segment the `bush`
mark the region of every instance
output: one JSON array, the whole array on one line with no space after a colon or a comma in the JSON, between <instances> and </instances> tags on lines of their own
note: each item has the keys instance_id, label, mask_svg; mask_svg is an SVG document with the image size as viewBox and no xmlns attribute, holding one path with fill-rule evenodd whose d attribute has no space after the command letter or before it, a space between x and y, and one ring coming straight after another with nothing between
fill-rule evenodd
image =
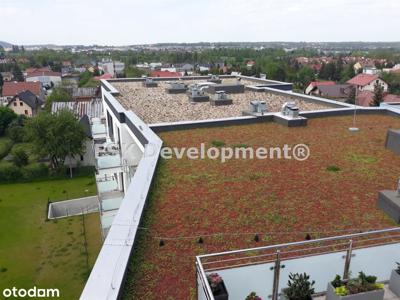
<instances>
[{"instance_id":1,"label":"bush","mask_svg":"<svg viewBox=\"0 0 400 300\"><path fill-rule=\"evenodd\" d=\"M11 165L4 165L0 166L0 182L12 182L21 181L22 179L22 172L21 168L18 167L10 164Z\"/></svg>"},{"instance_id":2,"label":"bush","mask_svg":"<svg viewBox=\"0 0 400 300\"><path fill-rule=\"evenodd\" d=\"M216 147L220 147L225 146L225 142L218 140L213 140L211 143L212 145Z\"/></svg>"},{"instance_id":3,"label":"bush","mask_svg":"<svg viewBox=\"0 0 400 300\"><path fill-rule=\"evenodd\" d=\"M37 179L46 179L49 175L49 167L42 163L39 164L32 164L27 166L22 169L22 176L24 180L29 181Z\"/></svg>"},{"instance_id":4,"label":"bush","mask_svg":"<svg viewBox=\"0 0 400 300\"><path fill-rule=\"evenodd\" d=\"M10 139L15 143L19 143L24 141L25 137L25 132L23 127L22 126L14 125L10 125L7 131L7 134Z\"/></svg>"},{"instance_id":5,"label":"bush","mask_svg":"<svg viewBox=\"0 0 400 300\"><path fill-rule=\"evenodd\" d=\"M13 146L13 145L12 141L7 139L7 140L2 141L0 144L0 160L7 156Z\"/></svg>"},{"instance_id":6,"label":"bush","mask_svg":"<svg viewBox=\"0 0 400 300\"><path fill-rule=\"evenodd\" d=\"M341 170L340 167L333 165L327 167L327 171L332 172L339 172Z\"/></svg>"},{"instance_id":7,"label":"bush","mask_svg":"<svg viewBox=\"0 0 400 300\"><path fill-rule=\"evenodd\" d=\"M17 167L26 166L29 162L29 157L27 153L22 149L16 149L12 151L12 158L13 162Z\"/></svg>"}]
</instances>

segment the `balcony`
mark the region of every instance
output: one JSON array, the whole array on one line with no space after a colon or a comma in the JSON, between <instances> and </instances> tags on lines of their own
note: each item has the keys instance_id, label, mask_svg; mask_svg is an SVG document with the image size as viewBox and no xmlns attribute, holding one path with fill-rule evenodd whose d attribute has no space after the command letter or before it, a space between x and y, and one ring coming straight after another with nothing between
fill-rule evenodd
<instances>
[{"instance_id":1,"label":"balcony","mask_svg":"<svg viewBox=\"0 0 400 300\"><path fill-rule=\"evenodd\" d=\"M105 121L99 118L92 118L91 121L91 128L92 136L94 140L105 140L107 136L106 126Z\"/></svg>"},{"instance_id":2,"label":"balcony","mask_svg":"<svg viewBox=\"0 0 400 300\"><path fill-rule=\"evenodd\" d=\"M324 300L328 284L334 279L337 274L346 279L356 277L361 271L368 275L377 276L377 282L387 284L390 278L392 270L396 268L396 262L400 262L400 228L391 228L393 229L380 230L298 242L205 255L196 256L196 268L198 284L198 299L214 300L214 297L206 276L212 273L217 273L222 277L229 295L229 300L243 300L253 291L264 300L269 299L276 300L280 299L282 290L286 288L290 273L307 273L314 282L315 295L312 299ZM385 285L385 299L400 300Z\"/></svg>"},{"instance_id":3,"label":"balcony","mask_svg":"<svg viewBox=\"0 0 400 300\"><path fill-rule=\"evenodd\" d=\"M122 162L120 150L118 144L110 142L99 144L94 144L94 149L95 159L97 174L101 177L118 173L122 172Z\"/></svg>"}]
</instances>

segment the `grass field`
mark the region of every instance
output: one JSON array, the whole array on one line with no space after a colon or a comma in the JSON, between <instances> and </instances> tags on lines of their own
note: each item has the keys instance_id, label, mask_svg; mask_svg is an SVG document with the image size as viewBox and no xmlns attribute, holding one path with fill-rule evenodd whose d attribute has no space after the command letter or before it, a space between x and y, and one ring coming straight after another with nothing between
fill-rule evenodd
<instances>
[{"instance_id":1,"label":"grass field","mask_svg":"<svg viewBox=\"0 0 400 300\"><path fill-rule=\"evenodd\" d=\"M30 288L35 286L42 288L59 288L61 297L57 299L78 299L101 246L101 234L98 214L86 215L84 219L80 216L52 221L46 221L47 201L49 197L53 201L92 195L96 193L96 189L93 177L81 177L79 178L16 184L0 184L0 293L6 288ZM87 256L84 242L86 237L87 243ZM86 228L84 236L83 232L83 220Z\"/></svg>"}]
</instances>

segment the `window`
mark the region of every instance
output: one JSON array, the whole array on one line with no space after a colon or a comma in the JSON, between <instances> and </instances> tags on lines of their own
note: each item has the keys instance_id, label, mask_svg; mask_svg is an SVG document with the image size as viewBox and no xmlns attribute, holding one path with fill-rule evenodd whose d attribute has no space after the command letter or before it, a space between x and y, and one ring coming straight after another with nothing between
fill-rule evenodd
<instances>
[{"instance_id":1,"label":"window","mask_svg":"<svg viewBox=\"0 0 400 300\"><path fill-rule=\"evenodd\" d=\"M28 110L25 110L25 115L28 115Z\"/></svg>"},{"instance_id":2,"label":"window","mask_svg":"<svg viewBox=\"0 0 400 300\"><path fill-rule=\"evenodd\" d=\"M20 106L23 106L23 102L20 101L19 104L20 102Z\"/></svg>"},{"instance_id":3,"label":"window","mask_svg":"<svg viewBox=\"0 0 400 300\"><path fill-rule=\"evenodd\" d=\"M17 106L17 103L15 102L12 104L15 106Z\"/></svg>"},{"instance_id":4,"label":"window","mask_svg":"<svg viewBox=\"0 0 400 300\"><path fill-rule=\"evenodd\" d=\"M80 155L80 160L83 161L84 159L83 155Z\"/></svg>"}]
</instances>

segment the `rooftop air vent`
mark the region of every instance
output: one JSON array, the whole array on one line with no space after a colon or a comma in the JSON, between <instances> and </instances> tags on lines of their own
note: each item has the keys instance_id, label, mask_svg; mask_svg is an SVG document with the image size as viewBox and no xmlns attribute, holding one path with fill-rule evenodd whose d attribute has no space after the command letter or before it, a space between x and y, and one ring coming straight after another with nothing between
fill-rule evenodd
<instances>
[{"instance_id":1,"label":"rooftop air vent","mask_svg":"<svg viewBox=\"0 0 400 300\"><path fill-rule=\"evenodd\" d=\"M152 79L154 78L150 78L146 77L144 82L143 83L144 86L149 88L150 87L156 87L159 85Z\"/></svg>"},{"instance_id":2,"label":"rooftop air vent","mask_svg":"<svg viewBox=\"0 0 400 300\"><path fill-rule=\"evenodd\" d=\"M229 105L233 103L233 100L228 98L228 95L224 92L226 91L217 91L214 95L213 99L210 101L212 105L216 106L223 105Z\"/></svg>"},{"instance_id":3,"label":"rooftop air vent","mask_svg":"<svg viewBox=\"0 0 400 300\"><path fill-rule=\"evenodd\" d=\"M299 116L299 109L296 105L295 102L287 102L283 104L281 111L282 115L291 118L298 118Z\"/></svg>"},{"instance_id":4,"label":"rooftop air vent","mask_svg":"<svg viewBox=\"0 0 400 300\"><path fill-rule=\"evenodd\" d=\"M207 87L201 87L197 85L195 85L191 87L188 94L189 100L193 102L208 102L209 100L209 96L204 93L204 89Z\"/></svg>"},{"instance_id":5,"label":"rooftop air vent","mask_svg":"<svg viewBox=\"0 0 400 300\"><path fill-rule=\"evenodd\" d=\"M219 84L223 81L218 77L220 76L215 75L211 75L211 78L207 81Z\"/></svg>"},{"instance_id":6,"label":"rooftop air vent","mask_svg":"<svg viewBox=\"0 0 400 300\"><path fill-rule=\"evenodd\" d=\"M252 113L256 113L265 114L263 113L267 112L267 106L265 101L260 100L252 100L254 101L250 101L250 112Z\"/></svg>"},{"instance_id":7,"label":"rooftop air vent","mask_svg":"<svg viewBox=\"0 0 400 300\"><path fill-rule=\"evenodd\" d=\"M169 87L165 89L168 93L173 94L185 93L187 91L187 87L185 83L183 82L169 82Z\"/></svg>"}]
</instances>

